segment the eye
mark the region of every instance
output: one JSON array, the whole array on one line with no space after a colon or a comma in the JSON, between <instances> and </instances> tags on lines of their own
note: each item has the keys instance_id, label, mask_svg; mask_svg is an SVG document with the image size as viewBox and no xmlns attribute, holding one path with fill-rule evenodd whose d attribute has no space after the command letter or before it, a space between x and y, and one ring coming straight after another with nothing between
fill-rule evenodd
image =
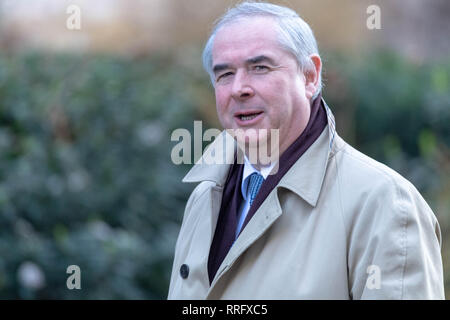
<instances>
[{"instance_id":1,"label":"eye","mask_svg":"<svg viewBox=\"0 0 450 320\"><path fill-rule=\"evenodd\" d=\"M217 77L216 81L219 81L226 78L227 77L233 74L232 72L227 72L222 74L221 74Z\"/></svg>"},{"instance_id":2,"label":"eye","mask_svg":"<svg viewBox=\"0 0 450 320\"><path fill-rule=\"evenodd\" d=\"M270 69L267 66L263 65L257 65L253 67L253 70L257 73L264 73L268 71Z\"/></svg>"}]
</instances>

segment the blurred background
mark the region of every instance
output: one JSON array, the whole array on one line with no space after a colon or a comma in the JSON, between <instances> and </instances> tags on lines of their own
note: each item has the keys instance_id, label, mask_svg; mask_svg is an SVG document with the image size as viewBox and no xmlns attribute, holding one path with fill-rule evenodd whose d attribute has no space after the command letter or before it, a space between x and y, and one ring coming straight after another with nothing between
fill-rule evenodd
<instances>
[{"instance_id":1,"label":"blurred background","mask_svg":"<svg viewBox=\"0 0 450 320\"><path fill-rule=\"evenodd\" d=\"M203 129L220 127L216 116L214 94L208 78L201 68L201 51L215 20L236 1L182 0L69 0L0 0L0 299L166 299L175 243L187 198L195 186L180 183L191 165L174 165L169 157L176 142L170 142L172 130L184 127L193 133L193 120L204 120ZM443 236L442 251L445 273L446 296L450 297L450 40L450 2L445 0L373 1L291 0L274 2L292 7L310 24L315 33L324 63L324 96L336 116L338 133L351 144L363 152L395 169L414 184L432 208L439 220ZM66 286L68 265L78 265L81 270L81 290L69 290ZM380 7L381 29L367 28L367 7L373 4ZM79 26L73 15L79 9Z\"/></svg>"}]
</instances>

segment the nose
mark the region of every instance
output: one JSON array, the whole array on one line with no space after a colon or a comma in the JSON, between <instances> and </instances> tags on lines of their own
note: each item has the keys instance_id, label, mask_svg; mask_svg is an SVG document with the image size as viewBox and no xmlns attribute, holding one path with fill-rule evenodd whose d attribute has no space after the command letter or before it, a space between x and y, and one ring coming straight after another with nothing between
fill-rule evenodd
<instances>
[{"instance_id":1,"label":"nose","mask_svg":"<svg viewBox=\"0 0 450 320\"><path fill-rule=\"evenodd\" d=\"M232 96L237 100L244 100L249 98L253 96L254 95L254 91L250 84L250 81L248 76L246 72L242 70L238 70L235 75L233 79L232 92Z\"/></svg>"}]
</instances>

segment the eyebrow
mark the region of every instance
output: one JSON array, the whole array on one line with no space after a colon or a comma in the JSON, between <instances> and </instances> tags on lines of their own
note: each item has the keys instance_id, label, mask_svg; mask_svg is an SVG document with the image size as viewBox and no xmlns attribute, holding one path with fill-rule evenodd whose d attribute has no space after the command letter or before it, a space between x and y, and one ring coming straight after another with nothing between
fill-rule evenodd
<instances>
[{"instance_id":1,"label":"eyebrow","mask_svg":"<svg viewBox=\"0 0 450 320\"><path fill-rule=\"evenodd\" d=\"M259 55L259 56L254 57L247 60L245 61L250 64L254 64L263 62L267 62L272 65L276 65L272 59L268 57L263 55Z\"/></svg>"},{"instance_id":2,"label":"eyebrow","mask_svg":"<svg viewBox=\"0 0 450 320\"><path fill-rule=\"evenodd\" d=\"M253 57L246 60L246 63L249 64L255 64L263 62L267 62L272 65L276 65L272 59L268 57L263 55L258 55L260 56ZM216 75L216 73L230 68L231 67L230 64L225 63L223 64L219 64L214 66L213 69L213 71Z\"/></svg>"},{"instance_id":3,"label":"eyebrow","mask_svg":"<svg viewBox=\"0 0 450 320\"><path fill-rule=\"evenodd\" d=\"M230 68L230 65L228 64L218 64L213 67L213 71L216 75L216 73Z\"/></svg>"}]
</instances>

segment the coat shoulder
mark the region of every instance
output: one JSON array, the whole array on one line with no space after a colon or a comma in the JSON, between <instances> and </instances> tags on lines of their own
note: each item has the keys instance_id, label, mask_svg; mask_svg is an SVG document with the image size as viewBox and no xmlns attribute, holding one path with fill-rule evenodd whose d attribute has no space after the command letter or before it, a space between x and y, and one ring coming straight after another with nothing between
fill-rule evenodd
<instances>
[{"instance_id":1,"label":"coat shoulder","mask_svg":"<svg viewBox=\"0 0 450 320\"><path fill-rule=\"evenodd\" d=\"M375 193L381 191L387 191L391 193L400 194L404 192L420 194L411 182L394 170L386 165L370 157L357 150L348 144L346 145L337 156L337 163L341 181L345 187L355 186L362 192Z\"/></svg>"},{"instance_id":2,"label":"coat shoulder","mask_svg":"<svg viewBox=\"0 0 450 320\"><path fill-rule=\"evenodd\" d=\"M347 144L336 156L337 179L339 184L343 213L347 220L352 220L361 215L367 214L369 219L373 219L381 215L402 215L406 212L416 211L419 210L422 215L426 215L433 220L435 219L434 214L422 196L412 183L392 169L366 155Z\"/></svg>"}]
</instances>

